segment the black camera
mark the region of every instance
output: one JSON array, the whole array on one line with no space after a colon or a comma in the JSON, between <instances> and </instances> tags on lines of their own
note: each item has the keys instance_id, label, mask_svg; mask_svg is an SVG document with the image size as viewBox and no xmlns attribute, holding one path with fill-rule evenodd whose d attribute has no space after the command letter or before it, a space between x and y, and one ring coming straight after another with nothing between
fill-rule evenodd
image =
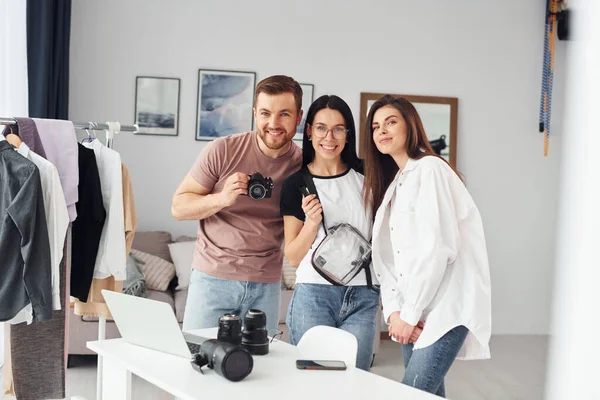
<instances>
[{"instance_id":1,"label":"black camera","mask_svg":"<svg viewBox=\"0 0 600 400\"><path fill-rule=\"evenodd\" d=\"M253 368L253 359L251 354L244 347L230 343L217 341L216 339L203 340L199 346L199 352L193 355L191 362L193 368L202 373L202 367L207 366L212 369L218 374L231 381L235 382L240 381L250 374Z\"/></svg>"},{"instance_id":2,"label":"black camera","mask_svg":"<svg viewBox=\"0 0 600 400\"><path fill-rule=\"evenodd\" d=\"M441 155L441 151L445 149L447 147L446 140L446 136L441 134L440 138L433 140L429 141L430 144L432 148L437 155Z\"/></svg>"},{"instance_id":3,"label":"black camera","mask_svg":"<svg viewBox=\"0 0 600 400\"><path fill-rule=\"evenodd\" d=\"M268 332L266 328L266 321L267 323L266 315L263 311L254 309L249 309L244 318L244 328L242 334L242 346L246 349L253 355L265 355L269 353L269 343Z\"/></svg>"},{"instance_id":4,"label":"black camera","mask_svg":"<svg viewBox=\"0 0 600 400\"><path fill-rule=\"evenodd\" d=\"M250 176L248 183L248 196L255 200L260 200L266 198L270 198L272 193L272 189L274 185L272 178L265 178L260 172L256 172Z\"/></svg>"},{"instance_id":5,"label":"black camera","mask_svg":"<svg viewBox=\"0 0 600 400\"><path fill-rule=\"evenodd\" d=\"M241 318L237 316L232 314L226 314L219 318L218 326L217 341L222 342L226 342L237 345L241 345L242 341L242 323Z\"/></svg>"}]
</instances>

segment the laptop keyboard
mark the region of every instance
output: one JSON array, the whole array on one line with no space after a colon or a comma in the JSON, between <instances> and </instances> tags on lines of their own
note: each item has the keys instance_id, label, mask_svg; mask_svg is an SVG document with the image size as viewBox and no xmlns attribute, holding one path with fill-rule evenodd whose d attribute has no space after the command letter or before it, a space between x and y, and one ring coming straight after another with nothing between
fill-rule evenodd
<instances>
[{"instance_id":1,"label":"laptop keyboard","mask_svg":"<svg viewBox=\"0 0 600 400\"><path fill-rule=\"evenodd\" d=\"M185 332L183 332L184 337L186 341L186 343L189 349L192 354L196 354L200 353L200 343L207 339L204 339L199 337Z\"/></svg>"},{"instance_id":2,"label":"laptop keyboard","mask_svg":"<svg viewBox=\"0 0 600 400\"><path fill-rule=\"evenodd\" d=\"M198 354L200 351L200 345L199 345L195 343L190 342L186 342L191 353L194 354Z\"/></svg>"}]
</instances>

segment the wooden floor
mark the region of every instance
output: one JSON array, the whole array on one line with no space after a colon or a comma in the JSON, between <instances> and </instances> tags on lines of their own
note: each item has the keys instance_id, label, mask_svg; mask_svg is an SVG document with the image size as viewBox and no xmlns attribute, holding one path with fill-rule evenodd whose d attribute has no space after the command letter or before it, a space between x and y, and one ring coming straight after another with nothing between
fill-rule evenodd
<instances>
[{"instance_id":1,"label":"wooden floor","mask_svg":"<svg viewBox=\"0 0 600 400\"><path fill-rule=\"evenodd\" d=\"M448 375L446 383L448 398L464 400L486 399L501 400L532 400L543 399L548 342L548 336L494 336L491 341L492 359L484 361L456 361ZM95 400L96 373L95 360L92 356L85 358L79 357L74 360L74 366L67 371L67 399L75 395L81 395L90 400ZM397 381L402 379L403 371L400 347L392 341L386 340L381 343L381 350L375 361L372 372ZM132 400L173 400L170 395L134 376ZM280 399L285 400L285 392Z\"/></svg>"}]
</instances>

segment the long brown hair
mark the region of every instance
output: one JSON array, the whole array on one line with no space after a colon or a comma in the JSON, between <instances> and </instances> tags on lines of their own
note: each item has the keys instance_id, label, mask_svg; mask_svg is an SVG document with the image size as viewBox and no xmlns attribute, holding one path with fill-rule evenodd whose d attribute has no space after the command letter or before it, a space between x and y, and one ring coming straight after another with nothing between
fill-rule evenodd
<instances>
[{"instance_id":1,"label":"long brown hair","mask_svg":"<svg viewBox=\"0 0 600 400\"><path fill-rule=\"evenodd\" d=\"M372 125L375 112L385 106L392 106L400 112L405 122L407 130L406 149L408 157L412 159L420 159L426 156L436 156L445 162L460 176L458 172L446 160L435 153L430 144L426 134L420 117L416 109L411 102L400 96L394 95L385 95L375 102L370 108L365 127L365 134L370 138L365 143L364 177L363 196L366 207L372 207L372 215L374 216L382 202L387 189L397 173L399 168L391 156L382 153L378 150L372 137L373 133Z\"/></svg>"}]
</instances>

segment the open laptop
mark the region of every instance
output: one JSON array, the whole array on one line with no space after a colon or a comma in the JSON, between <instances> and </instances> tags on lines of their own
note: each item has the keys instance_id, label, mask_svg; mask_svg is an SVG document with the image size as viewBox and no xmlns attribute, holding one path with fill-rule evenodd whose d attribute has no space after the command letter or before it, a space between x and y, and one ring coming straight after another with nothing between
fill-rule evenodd
<instances>
[{"instance_id":1,"label":"open laptop","mask_svg":"<svg viewBox=\"0 0 600 400\"><path fill-rule=\"evenodd\" d=\"M200 344L206 339L197 336L182 332L176 319L174 312L169 304L162 302L106 290L102 290L103 296L123 339L129 343L190 359L194 353L199 353Z\"/></svg>"}]
</instances>

